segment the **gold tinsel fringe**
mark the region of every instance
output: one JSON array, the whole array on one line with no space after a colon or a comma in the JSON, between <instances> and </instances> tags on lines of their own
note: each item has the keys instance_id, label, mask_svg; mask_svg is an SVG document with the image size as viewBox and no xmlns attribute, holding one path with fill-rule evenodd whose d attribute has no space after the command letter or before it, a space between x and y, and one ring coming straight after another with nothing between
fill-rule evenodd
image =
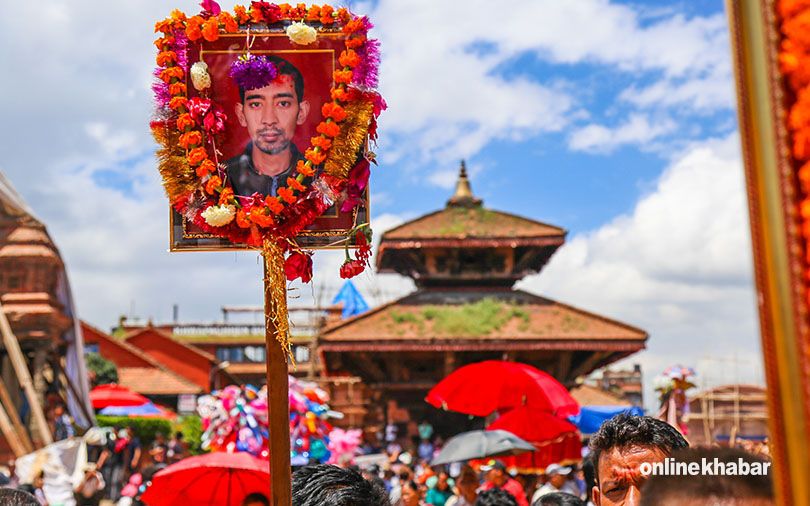
<instances>
[{"instance_id":1,"label":"gold tinsel fringe","mask_svg":"<svg viewBox=\"0 0 810 506\"><path fill-rule=\"evenodd\" d=\"M284 254L276 239L272 238L264 241L263 253L265 264L265 310L266 328L275 330L275 336L289 362L292 358L290 332L288 315L286 289L286 277L284 271Z\"/></svg>"},{"instance_id":2,"label":"gold tinsel fringe","mask_svg":"<svg viewBox=\"0 0 810 506\"><path fill-rule=\"evenodd\" d=\"M358 151L364 144L373 114L373 104L369 102L353 102L344 107L347 117L341 125L340 132L334 139L324 166L324 172L330 176L342 179L346 179L356 160Z\"/></svg>"},{"instance_id":3,"label":"gold tinsel fringe","mask_svg":"<svg viewBox=\"0 0 810 506\"><path fill-rule=\"evenodd\" d=\"M163 147L156 151L159 171L162 177L164 188L168 197L172 202L179 197L197 188L198 182L195 171L187 162L185 151L179 144L179 133L173 128L155 128L151 131L157 143Z\"/></svg>"}]
</instances>

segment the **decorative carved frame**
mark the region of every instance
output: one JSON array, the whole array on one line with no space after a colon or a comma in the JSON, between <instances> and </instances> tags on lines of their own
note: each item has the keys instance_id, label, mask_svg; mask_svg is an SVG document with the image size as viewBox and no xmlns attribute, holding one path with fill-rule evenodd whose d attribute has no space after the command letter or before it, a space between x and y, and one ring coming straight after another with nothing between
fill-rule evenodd
<instances>
[{"instance_id":1,"label":"decorative carved frame","mask_svg":"<svg viewBox=\"0 0 810 506\"><path fill-rule=\"evenodd\" d=\"M798 217L799 190L795 162L792 158L785 121L787 106L777 59L780 37L772 0L727 0L737 87L738 110L749 205L756 284L765 370L768 386L769 427L772 439L771 448L774 459L773 473L777 505L810 505L810 363L810 316L804 272L807 268Z\"/></svg>"}]
</instances>

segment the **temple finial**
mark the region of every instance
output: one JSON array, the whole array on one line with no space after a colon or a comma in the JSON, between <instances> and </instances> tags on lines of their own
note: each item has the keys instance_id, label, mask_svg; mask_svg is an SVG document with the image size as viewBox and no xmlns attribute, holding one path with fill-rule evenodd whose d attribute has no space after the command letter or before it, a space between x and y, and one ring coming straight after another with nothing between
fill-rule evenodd
<instances>
[{"instance_id":1,"label":"temple finial","mask_svg":"<svg viewBox=\"0 0 810 506\"><path fill-rule=\"evenodd\" d=\"M461 163L459 175L454 195L449 199L447 204L450 205L469 206L481 204L481 200L474 197L472 193L466 170L466 165L463 159Z\"/></svg>"}]
</instances>

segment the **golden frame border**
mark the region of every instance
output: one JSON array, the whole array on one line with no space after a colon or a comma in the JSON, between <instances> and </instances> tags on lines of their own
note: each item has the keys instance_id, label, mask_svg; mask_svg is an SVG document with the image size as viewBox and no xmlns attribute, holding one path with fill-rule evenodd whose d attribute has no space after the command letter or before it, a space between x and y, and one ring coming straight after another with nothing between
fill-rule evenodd
<instances>
[{"instance_id":1,"label":"golden frame border","mask_svg":"<svg viewBox=\"0 0 810 506\"><path fill-rule=\"evenodd\" d=\"M735 70L739 121L749 206L757 297L765 370L768 387L769 428L771 433L775 492L777 505L810 505L810 378L808 308L804 294L802 246L798 232L796 205L798 201L797 183L784 124L786 115L781 77L777 61L779 34L772 0L726 0Z\"/></svg>"}]
</instances>

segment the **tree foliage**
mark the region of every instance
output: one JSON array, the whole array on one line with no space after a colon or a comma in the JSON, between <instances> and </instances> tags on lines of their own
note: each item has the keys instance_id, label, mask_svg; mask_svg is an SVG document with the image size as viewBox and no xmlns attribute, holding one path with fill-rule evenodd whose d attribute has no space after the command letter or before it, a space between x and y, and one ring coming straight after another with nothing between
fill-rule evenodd
<instances>
[{"instance_id":1,"label":"tree foliage","mask_svg":"<svg viewBox=\"0 0 810 506\"><path fill-rule=\"evenodd\" d=\"M94 372L96 376L96 384L99 385L114 383L118 383L118 374L115 364L105 359L95 352L85 354L87 369Z\"/></svg>"}]
</instances>

